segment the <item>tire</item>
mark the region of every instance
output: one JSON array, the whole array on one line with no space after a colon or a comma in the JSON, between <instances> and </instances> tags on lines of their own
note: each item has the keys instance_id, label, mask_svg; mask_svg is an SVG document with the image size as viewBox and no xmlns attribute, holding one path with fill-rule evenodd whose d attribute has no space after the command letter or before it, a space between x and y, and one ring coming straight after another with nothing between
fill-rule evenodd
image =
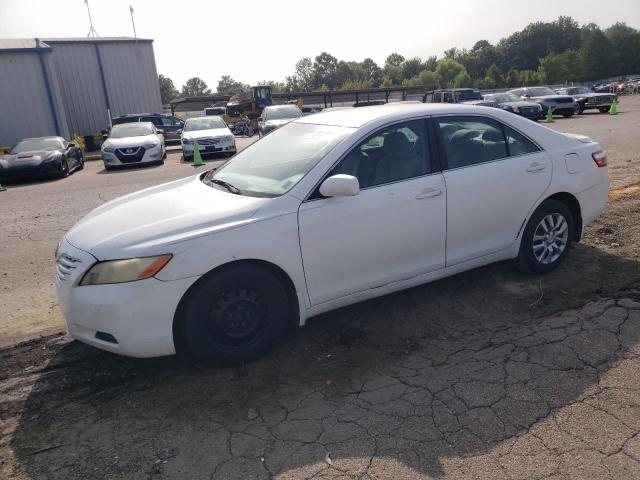
<instances>
[{"instance_id":1,"label":"tire","mask_svg":"<svg viewBox=\"0 0 640 480\"><path fill-rule=\"evenodd\" d=\"M68 161L66 158L61 161L60 168L59 177L61 178L65 178L69 176L70 175L68 163Z\"/></svg>"},{"instance_id":2,"label":"tire","mask_svg":"<svg viewBox=\"0 0 640 480\"><path fill-rule=\"evenodd\" d=\"M606 107L600 107L597 109L601 112L599 113L609 113L610 109L610 107L608 106Z\"/></svg>"},{"instance_id":3,"label":"tire","mask_svg":"<svg viewBox=\"0 0 640 480\"><path fill-rule=\"evenodd\" d=\"M562 113L562 116L565 118L569 118L573 116L575 112L573 111L566 111Z\"/></svg>"},{"instance_id":4,"label":"tire","mask_svg":"<svg viewBox=\"0 0 640 480\"><path fill-rule=\"evenodd\" d=\"M112 166L105 164L104 167L105 170L108 171L113 171L115 168Z\"/></svg>"},{"instance_id":5,"label":"tire","mask_svg":"<svg viewBox=\"0 0 640 480\"><path fill-rule=\"evenodd\" d=\"M249 266L239 266L226 269L203 278L196 288L186 299L179 318L179 332L186 348L196 361L208 365L237 365L255 360L267 353L271 348L283 335L288 325L289 305L287 293L278 279L265 269Z\"/></svg>"},{"instance_id":6,"label":"tire","mask_svg":"<svg viewBox=\"0 0 640 480\"><path fill-rule=\"evenodd\" d=\"M575 221L571 210L562 202L551 199L543 202L536 210L528 221L523 233L520 249L516 262L519 268L527 272L538 274L550 272L562 263L568 252L574 236ZM561 232L545 234L545 225L551 233L557 229ZM549 225L551 220L556 225ZM564 219L564 225L560 220Z\"/></svg>"},{"instance_id":7,"label":"tire","mask_svg":"<svg viewBox=\"0 0 640 480\"><path fill-rule=\"evenodd\" d=\"M77 165L77 170L83 170L84 168L84 162L85 164L84 155L82 154L80 154L79 160L80 162L78 166Z\"/></svg>"},{"instance_id":8,"label":"tire","mask_svg":"<svg viewBox=\"0 0 640 480\"><path fill-rule=\"evenodd\" d=\"M193 156L189 156L183 155L183 160L188 163L191 163L193 160Z\"/></svg>"},{"instance_id":9,"label":"tire","mask_svg":"<svg viewBox=\"0 0 640 480\"><path fill-rule=\"evenodd\" d=\"M578 103L577 102L575 110L575 114L578 115L582 114L584 111L584 107L582 104Z\"/></svg>"}]
</instances>

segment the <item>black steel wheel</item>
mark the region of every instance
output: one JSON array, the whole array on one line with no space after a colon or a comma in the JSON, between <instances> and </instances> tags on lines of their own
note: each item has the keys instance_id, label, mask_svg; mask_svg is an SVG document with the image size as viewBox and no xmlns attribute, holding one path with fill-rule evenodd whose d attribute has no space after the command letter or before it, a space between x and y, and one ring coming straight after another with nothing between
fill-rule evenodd
<instances>
[{"instance_id":1,"label":"black steel wheel","mask_svg":"<svg viewBox=\"0 0 640 480\"><path fill-rule=\"evenodd\" d=\"M206 276L194 286L185 299L178 319L181 338L187 350L202 364L234 365L248 362L263 356L283 334L287 327L289 314L289 301L286 291L278 279L267 270L249 265L221 269Z\"/></svg>"}]
</instances>

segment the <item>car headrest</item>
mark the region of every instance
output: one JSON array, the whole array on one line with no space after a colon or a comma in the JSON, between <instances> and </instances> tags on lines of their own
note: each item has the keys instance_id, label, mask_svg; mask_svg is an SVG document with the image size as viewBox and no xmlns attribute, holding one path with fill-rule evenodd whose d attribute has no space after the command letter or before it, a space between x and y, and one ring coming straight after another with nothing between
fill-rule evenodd
<instances>
[{"instance_id":1,"label":"car headrest","mask_svg":"<svg viewBox=\"0 0 640 480\"><path fill-rule=\"evenodd\" d=\"M413 152L410 142L404 134L400 132L391 132L384 138L384 142L383 146L386 155L407 155Z\"/></svg>"},{"instance_id":2,"label":"car headrest","mask_svg":"<svg viewBox=\"0 0 640 480\"><path fill-rule=\"evenodd\" d=\"M504 137L502 133L502 132L497 129L493 128L488 128L490 129L485 130L483 134L482 135L482 139L486 141L497 142L504 142Z\"/></svg>"},{"instance_id":3,"label":"car headrest","mask_svg":"<svg viewBox=\"0 0 640 480\"><path fill-rule=\"evenodd\" d=\"M454 133L451 137L451 144L459 144L467 142L474 138L479 136L481 133L475 130L461 129Z\"/></svg>"}]
</instances>

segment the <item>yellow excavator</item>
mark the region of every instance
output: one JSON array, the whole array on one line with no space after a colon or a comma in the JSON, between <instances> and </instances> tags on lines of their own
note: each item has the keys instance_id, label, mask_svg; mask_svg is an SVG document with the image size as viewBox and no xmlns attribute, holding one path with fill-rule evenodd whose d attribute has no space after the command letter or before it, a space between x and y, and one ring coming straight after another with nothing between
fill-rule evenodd
<instances>
[{"instance_id":1,"label":"yellow excavator","mask_svg":"<svg viewBox=\"0 0 640 480\"><path fill-rule=\"evenodd\" d=\"M258 124L257 119L261 116L263 109L267 106L273 105L272 92L271 86L253 86L248 91L232 96L229 100L226 106L226 112L223 118L227 124L234 124L240 120L241 115L245 115L250 119L250 124L254 129L258 129Z\"/></svg>"}]
</instances>

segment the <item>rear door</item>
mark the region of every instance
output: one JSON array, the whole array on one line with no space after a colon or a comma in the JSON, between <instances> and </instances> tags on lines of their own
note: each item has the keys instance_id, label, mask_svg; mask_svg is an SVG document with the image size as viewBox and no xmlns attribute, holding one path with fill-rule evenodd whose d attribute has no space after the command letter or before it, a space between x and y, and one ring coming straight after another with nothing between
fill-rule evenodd
<instances>
[{"instance_id":1,"label":"rear door","mask_svg":"<svg viewBox=\"0 0 640 480\"><path fill-rule=\"evenodd\" d=\"M443 153L444 175L447 192L447 230L446 265L451 266L506 249L515 242L529 212L546 190L551 181L552 167L549 155L523 134L489 117L488 116L443 116L436 118L435 122Z\"/></svg>"}]
</instances>

